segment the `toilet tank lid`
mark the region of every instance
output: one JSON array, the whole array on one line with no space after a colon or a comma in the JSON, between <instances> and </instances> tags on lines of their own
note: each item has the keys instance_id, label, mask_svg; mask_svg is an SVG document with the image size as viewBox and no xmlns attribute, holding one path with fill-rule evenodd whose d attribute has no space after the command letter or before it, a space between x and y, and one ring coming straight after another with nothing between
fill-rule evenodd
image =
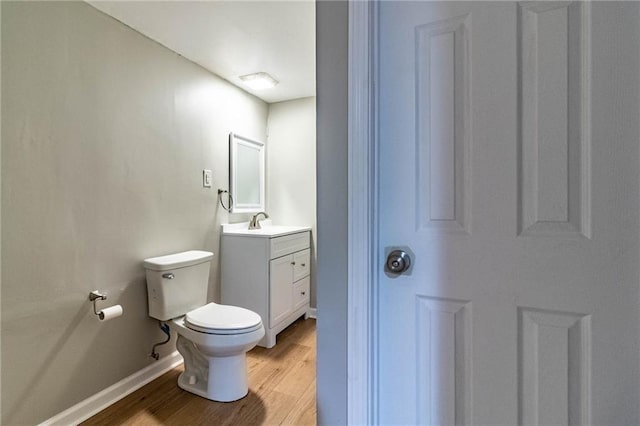
<instances>
[{"instance_id":1,"label":"toilet tank lid","mask_svg":"<svg viewBox=\"0 0 640 426\"><path fill-rule=\"evenodd\" d=\"M184 252L157 257L145 259L143 263L145 268L150 270L161 271L186 267L210 261L213 256L212 252L193 250Z\"/></svg>"}]
</instances>

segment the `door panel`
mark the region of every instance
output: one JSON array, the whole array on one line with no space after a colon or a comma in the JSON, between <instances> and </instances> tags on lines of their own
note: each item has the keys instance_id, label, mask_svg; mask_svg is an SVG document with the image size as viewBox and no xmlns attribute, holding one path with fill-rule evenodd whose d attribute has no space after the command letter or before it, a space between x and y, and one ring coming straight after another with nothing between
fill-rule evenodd
<instances>
[{"instance_id":1,"label":"door panel","mask_svg":"<svg viewBox=\"0 0 640 426\"><path fill-rule=\"evenodd\" d=\"M519 353L520 375L519 379L520 409L520 424L530 425L541 424L579 425L590 424L590 405L589 396L591 373L591 315L585 315L519 308L519 335L521 342Z\"/></svg>"},{"instance_id":2,"label":"door panel","mask_svg":"<svg viewBox=\"0 0 640 426\"><path fill-rule=\"evenodd\" d=\"M521 196L519 202L520 233L531 235L552 235L573 234L590 237L590 181L591 177L590 156L590 66L590 8L588 4L579 2L532 3L518 6L520 25L518 29L519 47L519 63L518 74L521 96L519 103L520 132L519 136L520 166L519 184Z\"/></svg>"},{"instance_id":3,"label":"door panel","mask_svg":"<svg viewBox=\"0 0 640 426\"><path fill-rule=\"evenodd\" d=\"M378 54L379 226L379 265L392 247L410 247L414 257L411 272L397 276L379 269L378 306L378 420L382 423L409 424L640 424L639 355L638 192L639 43L638 4L628 3L526 2L380 2L378 6Z\"/></svg>"},{"instance_id":4,"label":"door panel","mask_svg":"<svg viewBox=\"0 0 640 426\"><path fill-rule=\"evenodd\" d=\"M470 207L469 190L469 109L469 14L416 26L416 117L421 118L417 120L416 151L418 179L423 185L417 187L416 196L418 201L416 214L419 228L441 230L468 231Z\"/></svg>"}]
</instances>

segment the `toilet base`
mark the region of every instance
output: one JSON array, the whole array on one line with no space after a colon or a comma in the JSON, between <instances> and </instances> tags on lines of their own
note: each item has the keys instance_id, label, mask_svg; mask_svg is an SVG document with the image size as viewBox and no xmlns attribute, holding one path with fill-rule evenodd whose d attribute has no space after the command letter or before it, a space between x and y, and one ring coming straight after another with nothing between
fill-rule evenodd
<instances>
[{"instance_id":1,"label":"toilet base","mask_svg":"<svg viewBox=\"0 0 640 426\"><path fill-rule=\"evenodd\" d=\"M210 400L221 402L230 402L239 400L248 394L248 381L246 363L246 356L244 352L237 355L218 357L207 357L201 353L193 343L179 335L177 343L177 349L184 359L184 372L178 377L178 386L184 390Z\"/></svg>"}]
</instances>

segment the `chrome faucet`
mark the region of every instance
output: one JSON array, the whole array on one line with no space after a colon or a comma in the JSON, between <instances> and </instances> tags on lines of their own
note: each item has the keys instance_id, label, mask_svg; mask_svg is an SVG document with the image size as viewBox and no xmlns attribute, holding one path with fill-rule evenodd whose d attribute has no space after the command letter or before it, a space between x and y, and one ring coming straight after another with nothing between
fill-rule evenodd
<instances>
[{"instance_id":1,"label":"chrome faucet","mask_svg":"<svg viewBox=\"0 0 640 426\"><path fill-rule=\"evenodd\" d=\"M269 218L268 214L265 212L260 212L252 216L252 217L249 223L249 225L248 229L251 230L261 229L261 226L258 217L260 216L258 215L263 215L265 219Z\"/></svg>"}]
</instances>

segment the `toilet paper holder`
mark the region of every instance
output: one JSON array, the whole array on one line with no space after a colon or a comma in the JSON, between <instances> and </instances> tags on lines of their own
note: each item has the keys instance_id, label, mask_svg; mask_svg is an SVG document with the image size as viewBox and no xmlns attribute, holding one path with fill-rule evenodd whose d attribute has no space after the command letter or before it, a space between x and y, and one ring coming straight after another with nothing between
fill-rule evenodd
<instances>
[{"instance_id":1,"label":"toilet paper holder","mask_svg":"<svg viewBox=\"0 0 640 426\"><path fill-rule=\"evenodd\" d=\"M89 301L93 302L93 310L95 315L100 317L101 311L98 311L97 308L96 304L98 300L106 300L107 296L101 293L96 290L89 293Z\"/></svg>"}]
</instances>

